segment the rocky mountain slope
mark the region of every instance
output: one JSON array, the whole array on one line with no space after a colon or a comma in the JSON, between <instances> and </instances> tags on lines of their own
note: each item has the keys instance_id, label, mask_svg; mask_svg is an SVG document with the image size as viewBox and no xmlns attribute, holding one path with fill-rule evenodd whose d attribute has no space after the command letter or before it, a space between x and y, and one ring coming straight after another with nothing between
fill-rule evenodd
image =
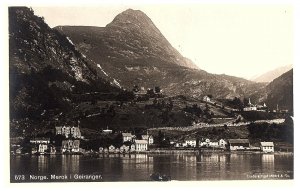
<instances>
[{"instance_id":1,"label":"rocky mountain slope","mask_svg":"<svg viewBox=\"0 0 300 191\"><path fill-rule=\"evenodd\" d=\"M266 86L267 92L267 97L266 102L268 106L272 109L277 109L277 103L280 110L289 110L289 112L293 112L293 69L292 69L287 72L283 74L279 77L275 79L270 83Z\"/></svg>"},{"instance_id":2,"label":"rocky mountain slope","mask_svg":"<svg viewBox=\"0 0 300 191\"><path fill-rule=\"evenodd\" d=\"M244 79L223 75L217 75L211 74L199 69L190 61L182 56L174 49L149 18L143 12L136 10L129 9L116 16L114 20L105 27L77 26L59 26L55 28L70 38L78 49L90 60L96 65L101 67L106 74L116 79L123 88L130 89L135 85L146 88L152 88L155 86L160 86L164 93L168 95L179 95L181 94L194 97L201 97L206 94L211 94L216 98L225 98L240 97L262 91L266 84L255 83Z\"/></svg>"},{"instance_id":3,"label":"rocky mountain slope","mask_svg":"<svg viewBox=\"0 0 300 191\"><path fill-rule=\"evenodd\" d=\"M258 76L254 77L249 80L251 80L255 82L268 82L268 83L272 81L276 78L277 78L286 72L292 69L293 68L292 65L288 65L286 66L280 67L270 71Z\"/></svg>"},{"instance_id":4,"label":"rocky mountain slope","mask_svg":"<svg viewBox=\"0 0 300 191\"><path fill-rule=\"evenodd\" d=\"M90 92L122 92L116 85L111 85L111 83L99 77L99 72L94 65L90 63L77 51L75 47L69 39L57 31L52 29L44 22L43 18L35 16L33 10L25 7L9 7L9 67L10 77L10 109L11 119L22 119L26 118L33 119L40 119L51 112L58 113L70 110L73 104L80 95Z\"/></svg>"},{"instance_id":5,"label":"rocky mountain slope","mask_svg":"<svg viewBox=\"0 0 300 191\"><path fill-rule=\"evenodd\" d=\"M11 135L24 135L24 129L29 134L51 129L57 123L70 125L80 119L82 128L98 130L110 126L113 130L167 126L187 126L196 121L207 120L207 116L196 116L185 111L188 105L196 105L200 100L187 97L202 98L203 95L210 94L215 98L229 98L256 95L251 101L268 99L267 104L272 106L279 101L280 110L284 104L287 108L292 107L292 72L283 75L268 85L265 91L266 83L256 83L232 76L211 74L199 69L190 61L179 54L168 42L145 14L139 11L128 10L118 15L113 22L104 27L72 27L62 26L52 29L44 22L43 18L35 16L33 10L25 7L10 7L9 12L9 33L10 111ZM161 86L164 95L171 95L172 98L165 97L156 104L154 99L137 103L131 102L123 103L124 99L132 100L133 94L126 91L122 88L131 90L135 84L146 89ZM218 115L220 109L211 106L214 113ZM203 112L206 106L202 103Z\"/></svg>"}]
</instances>

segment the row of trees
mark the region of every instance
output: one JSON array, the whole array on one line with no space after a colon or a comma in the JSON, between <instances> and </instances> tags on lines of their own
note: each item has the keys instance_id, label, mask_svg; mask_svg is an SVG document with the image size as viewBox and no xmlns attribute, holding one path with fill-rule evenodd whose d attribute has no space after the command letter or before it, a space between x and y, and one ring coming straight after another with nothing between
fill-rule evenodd
<instances>
[{"instance_id":1,"label":"row of trees","mask_svg":"<svg viewBox=\"0 0 300 191\"><path fill-rule=\"evenodd\" d=\"M165 99L159 100L156 98L155 97L152 103L152 105L145 105L145 109L150 109L150 108L162 110L171 111L173 108L174 104L172 99L170 98L169 97L168 101L163 100Z\"/></svg>"},{"instance_id":2,"label":"row of trees","mask_svg":"<svg viewBox=\"0 0 300 191\"><path fill-rule=\"evenodd\" d=\"M186 107L182 110L184 111L192 114L198 117L202 117L203 116L208 119L211 119L214 114L210 109L208 105L206 103L206 105L204 109L200 109L202 108L196 104L194 104L191 106L186 105Z\"/></svg>"},{"instance_id":3,"label":"row of trees","mask_svg":"<svg viewBox=\"0 0 300 191\"><path fill-rule=\"evenodd\" d=\"M294 133L293 124L291 121L287 120L286 121L286 122L282 124L272 124L264 123L260 124L252 123L248 125L249 135L250 138L265 140L274 140L274 139L283 141L291 143L293 143Z\"/></svg>"}]
</instances>

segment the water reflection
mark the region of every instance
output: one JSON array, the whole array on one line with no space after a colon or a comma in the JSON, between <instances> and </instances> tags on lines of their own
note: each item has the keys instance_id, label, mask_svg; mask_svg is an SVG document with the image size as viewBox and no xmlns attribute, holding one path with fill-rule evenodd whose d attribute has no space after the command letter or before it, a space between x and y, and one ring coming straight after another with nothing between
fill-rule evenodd
<instances>
[{"instance_id":1,"label":"water reflection","mask_svg":"<svg viewBox=\"0 0 300 191\"><path fill-rule=\"evenodd\" d=\"M203 154L199 155L193 154L166 155L144 154L136 154L100 155L99 157L89 156L70 155L50 156L17 156L11 158L11 170L12 174L23 174L46 175L54 174L58 175L79 174L101 174L104 181L148 181L151 173L159 173L163 175L171 176L172 180L217 180L240 179L247 179L247 175L259 173L290 173L292 178L293 168L293 155L257 154L240 154L236 153L226 154L214 154Z\"/></svg>"},{"instance_id":2,"label":"water reflection","mask_svg":"<svg viewBox=\"0 0 300 191\"><path fill-rule=\"evenodd\" d=\"M49 163L48 162L48 157L43 156L45 155L41 155L39 156L38 156L37 160L38 164L38 168L39 172L43 174L48 172Z\"/></svg>"},{"instance_id":3,"label":"water reflection","mask_svg":"<svg viewBox=\"0 0 300 191\"><path fill-rule=\"evenodd\" d=\"M64 174L75 174L79 173L79 165L80 159L79 161L80 156L78 155L62 155L61 158L61 170L62 168L61 173Z\"/></svg>"},{"instance_id":4,"label":"water reflection","mask_svg":"<svg viewBox=\"0 0 300 191\"><path fill-rule=\"evenodd\" d=\"M262 168L269 171L274 171L274 154L262 154Z\"/></svg>"}]
</instances>

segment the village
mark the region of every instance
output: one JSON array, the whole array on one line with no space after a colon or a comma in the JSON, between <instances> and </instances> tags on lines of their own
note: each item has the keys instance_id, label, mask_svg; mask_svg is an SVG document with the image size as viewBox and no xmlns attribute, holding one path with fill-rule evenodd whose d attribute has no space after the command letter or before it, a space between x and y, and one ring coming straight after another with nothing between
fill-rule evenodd
<instances>
[{"instance_id":1,"label":"village","mask_svg":"<svg viewBox=\"0 0 300 191\"><path fill-rule=\"evenodd\" d=\"M128 130L116 131L108 128L98 130L93 139L88 138L82 135L80 125L80 121L77 122L77 126L69 125L55 126L52 130L52 136L35 136L33 133L25 143L17 138L11 138L11 155L29 154L40 155L49 154L53 155L58 154L81 154L85 155L92 154L103 154L146 153L162 153L166 152L170 153L187 152L195 153L208 152L235 152L239 151L244 152L249 151L253 152L274 153L276 150L273 142L269 140L261 140L251 144L248 138L242 137L233 139L228 137L218 137L219 139L203 136L199 137L191 136L183 136L179 139L167 137L160 131L169 132L176 131L182 134L188 132L192 133L200 129L207 128L214 130L217 128L222 128L246 126L252 123L260 124L264 123L273 124L282 124L286 119L278 119L247 121L240 121L241 115L239 109L235 109L227 105L225 105L213 99L211 95L207 95L202 98L201 102L207 105L211 105L225 112L233 113L232 117L221 116L222 123L205 123L201 122L195 123L191 126L187 127L161 127L149 128L141 133L137 134L133 131ZM252 112L267 113L271 112L278 113L287 112L278 110L268 111L266 104L260 105L251 104L250 98L242 109L243 112ZM159 102L160 89L156 87L147 92L156 92L153 102ZM140 98L145 95L134 89L136 98ZM213 119L218 121L217 115ZM173 105L172 100L169 105ZM19 138L23 140L25 136ZM161 135L157 134L158 130Z\"/></svg>"},{"instance_id":2,"label":"village","mask_svg":"<svg viewBox=\"0 0 300 191\"><path fill-rule=\"evenodd\" d=\"M260 146L252 146L248 139L226 139L214 140L207 138L198 139L194 138L187 138L183 141L168 141L168 148L160 148L153 135L148 134L141 135L141 139L138 139L137 136L129 132L125 132L121 133L122 139L122 145L118 146L112 144L106 147L102 146L95 150L91 149L87 150L81 147L81 141L87 140L82 135L79 126L58 126L54 128L56 136L62 136L63 138L60 143L55 142L55 140L50 140L50 138L42 137L35 137L30 139L30 148L31 152L24 153L23 148L19 145L11 144L11 154L15 155L22 154L44 155L49 154L111 154L140 153L157 152L157 153L174 151L179 152L223 152L228 151L232 152L241 151L256 151L266 153L274 153L274 142L260 142ZM108 129L102 130L102 134L109 136L114 134L113 131L107 128ZM164 142L168 140L163 137Z\"/></svg>"}]
</instances>

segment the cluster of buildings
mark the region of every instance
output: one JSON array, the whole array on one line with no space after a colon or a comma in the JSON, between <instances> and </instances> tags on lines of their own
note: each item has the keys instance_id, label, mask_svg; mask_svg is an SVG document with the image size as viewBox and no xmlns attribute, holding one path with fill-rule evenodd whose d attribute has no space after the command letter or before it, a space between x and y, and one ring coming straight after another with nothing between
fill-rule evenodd
<instances>
[{"instance_id":1,"label":"cluster of buildings","mask_svg":"<svg viewBox=\"0 0 300 191\"><path fill-rule=\"evenodd\" d=\"M270 153L274 152L274 143L272 142L260 142L260 147L255 147L250 145L250 143L248 139L232 139L224 140L226 139L215 140L207 139L209 138L199 140L197 145L197 139L195 138L189 138L184 141L175 143L175 147L178 148L189 148L187 147L194 148L198 147L201 148L209 148L222 149L226 149L232 151L238 151L255 150L259 150L263 152Z\"/></svg>"},{"instance_id":2,"label":"cluster of buildings","mask_svg":"<svg viewBox=\"0 0 300 191\"><path fill-rule=\"evenodd\" d=\"M257 105L251 103L250 97L249 100L247 104L243 109L243 111L259 111L266 112L268 109L267 105L265 103L262 105L257 104ZM212 100L211 96L205 95L207 96L204 96L202 100L205 102L213 104L217 103L216 102ZM234 109L231 111L238 111L238 109Z\"/></svg>"},{"instance_id":3,"label":"cluster of buildings","mask_svg":"<svg viewBox=\"0 0 300 191\"><path fill-rule=\"evenodd\" d=\"M267 107L265 103L262 105L256 105L252 104L250 99L249 97L249 101L246 107L243 108L243 111L261 111L266 112L268 108Z\"/></svg>"},{"instance_id":4,"label":"cluster of buildings","mask_svg":"<svg viewBox=\"0 0 300 191\"><path fill-rule=\"evenodd\" d=\"M55 147L53 140L51 143L50 138L39 137L41 138L33 138L29 141L32 146L32 154L50 154L63 153L61 154L70 153L83 153L86 151L80 147L80 141L84 138L81 133L79 126L56 126L55 129L55 135L61 135L64 137L61 143L61 147ZM148 151L148 146L154 143L153 135L147 135L149 134L143 135L142 134L141 139L137 139L136 136L130 133L122 133L123 145L118 148L113 145L111 145L107 148L100 147L99 150L100 153L123 153L144 151ZM104 133L109 134L113 132L107 128L106 130L103 130Z\"/></svg>"},{"instance_id":5,"label":"cluster of buildings","mask_svg":"<svg viewBox=\"0 0 300 191\"><path fill-rule=\"evenodd\" d=\"M49 151L50 152L55 153L56 151L56 149L54 145L52 144L50 144L50 138L45 138L41 137L43 138L35 138L30 140L30 143L35 146L32 147L32 154L40 153L43 154Z\"/></svg>"},{"instance_id":6,"label":"cluster of buildings","mask_svg":"<svg viewBox=\"0 0 300 191\"><path fill-rule=\"evenodd\" d=\"M74 138L79 139L83 139L82 135L81 137L81 132L79 126L75 127L74 125L73 127L67 126L57 126L56 128L55 126L56 131L56 135L62 135L66 137L67 138L73 137Z\"/></svg>"},{"instance_id":7,"label":"cluster of buildings","mask_svg":"<svg viewBox=\"0 0 300 191\"><path fill-rule=\"evenodd\" d=\"M148 134L144 135L141 136L141 139L137 139L135 135L131 133L122 133L123 143L123 144L120 148L114 147L116 146L111 145L107 148L100 147L99 150L100 153L124 153L135 152L146 151L149 149L148 146L153 144L154 142L153 136Z\"/></svg>"},{"instance_id":8,"label":"cluster of buildings","mask_svg":"<svg viewBox=\"0 0 300 191\"><path fill-rule=\"evenodd\" d=\"M78 126L59 126L55 127L55 135L62 135L61 146L56 146L58 145L53 139L51 142L50 138L38 137L40 138L32 138L30 141L32 154L55 154L60 153L64 154L67 153L85 153L84 149L80 148L80 141L84 138L81 133L80 129L78 124ZM199 140L195 138L188 138L183 141L179 142L169 142L176 148L197 148L210 149L208 148L217 149L235 151L255 150L259 150L266 153L274 152L274 142L260 142L260 147L251 146L248 139L230 139L226 140L224 139L214 140L207 138L203 138ZM118 147L111 145L108 147L99 147L99 153L124 153L141 152L149 150L149 145L154 145L154 140L153 136L148 134L148 131L147 134L141 135L138 140L137 136L131 133L122 133L122 146ZM107 129L102 131L109 134L112 133L112 130ZM16 153L20 151L18 150Z\"/></svg>"},{"instance_id":9,"label":"cluster of buildings","mask_svg":"<svg viewBox=\"0 0 300 191\"><path fill-rule=\"evenodd\" d=\"M142 140L146 143L150 145L154 143L154 140L152 135L148 135L148 133L145 135L141 135L141 138L143 139L137 140L136 136L131 133L122 133L123 141L123 142L127 142L136 143L136 141L142 141Z\"/></svg>"},{"instance_id":10,"label":"cluster of buildings","mask_svg":"<svg viewBox=\"0 0 300 191\"><path fill-rule=\"evenodd\" d=\"M64 153L69 153L67 152L74 153L78 153L83 151L80 147L80 140L83 139L79 126L59 126L55 127L55 134L57 135L61 135L65 138L62 140L61 147L57 147L54 145L55 141L50 142L50 138L39 137L33 138L30 140L30 144L32 145L31 149L31 153L34 154L55 154L59 152Z\"/></svg>"},{"instance_id":11,"label":"cluster of buildings","mask_svg":"<svg viewBox=\"0 0 300 191\"><path fill-rule=\"evenodd\" d=\"M190 147L195 148L195 147L206 148L220 148L225 149L228 142L223 139L218 140L214 140L208 139L209 138L199 140L197 145L197 139L195 138L187 138L189 139L185 139L185 141L175 143L175 147L178 148Z\"/></svg>"}]
</instances>

